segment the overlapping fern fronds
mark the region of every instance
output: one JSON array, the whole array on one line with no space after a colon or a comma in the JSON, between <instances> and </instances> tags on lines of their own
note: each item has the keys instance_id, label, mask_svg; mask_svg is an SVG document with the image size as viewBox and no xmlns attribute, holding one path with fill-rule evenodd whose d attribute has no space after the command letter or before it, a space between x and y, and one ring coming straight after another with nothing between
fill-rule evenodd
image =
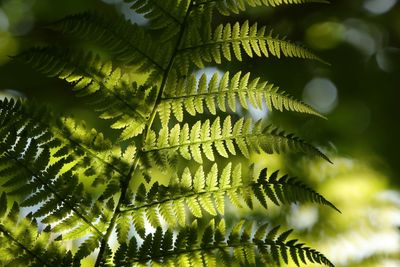
<instances>
[{"instance_id":1,"label":"overlapping fern fronds","mask_svg":"<svg viewBox=\"0 0 400 267\"><path fill-rule=\"evenodd\" d=\"M172 52L172 47L163 46L163 50L158 49L157 44L151 36L142 28L129 22L119 18L114 18L111 20L93 13L84 13L82 14L69 16L49 25L48 28L61 33L73 36L90 41L111 53L114 60L125 64L137 66L137 70L141 72L154 71L161 75L161 72L166 69L167 64Z\"/></svg>"},{"instance_id":2,"label":"overlapping fern fronds","mask_svg":"<svg viewBox=\"0 0 400 267\"><path fill-rule=\"evenodd\" d=\"M0 172L2 191L10 196L20 198L19 207L36 207L35 211L31 214L31 218L40 218L40 224L53 225L50 232L62 234L64 240L74 240L90 235L93 243L97 245L103 236L113 210L113 195L118 192L118 182L124 175L123 163L114 165L113 158L118 155L118 151L113 151L100 135L94 132L79 135L79 126L64 121L63 127L57 127L54 123L51 130L40 119L50 120L50 115L20 101L6 100L0 103ZM87 246L82 245L75 256L76 259L83 258L90 254L93 250L88 250ZM80 137L80 141L67 133L72 129ZM98 192L87 189L90 179ZM112 191L113 180L117 182L117 190ZM100 151L106 149L109 158ZM113 179L103 177L113 175ZM125 154L125 158L129 153L128 148ZM90 143L84 142L90 139Z\"/></svg>"},{"instance_id":3,"label":"overlapping fern fronds","mask_svg":"<svg viewBox=\"0 0 400 267\"><path fill-rule=\"evenodd\" d=\"M238 108L261 107L266 103L269 109L294 111L324 117L311 107L259 78L250 79L250 73L238 72L232 75L227 71L220 77L215 73L208 82L206 75L196 78L196 71L208 64L221 64L223 60L243 60L243 55L265 57L293 57L323 61L307 49L266 32L266 26L250 25L248 21L214 25L216 10L224 15L243 11L249 6L273 6L325 1L283 0L127 0L132 10L145 16L148 25L141 26L88 13L66 17L49 26L52 30L96 43L102 55L51 46L29 50L15 57L46 75L67 81L77 96L85 97L101 119L110 120L110 128L120 130L118 140L109 140L99 131L91 129L70 117L53 116L49 111L27 101L0 100L0 253L7 256L0 258L0 264L19 266L79 266L82 259L92 255L96 257L95 266L133 266L152 265L191 266L196 265L215 266L218 259L224 266L288 263L290 258L295 264L313 262L334 266L324 255L294 240L287 241L290 230L277 235L278 226L269 230L267 224L254 228L251 223L234 220L232 230L226 231L224 218L228 218L227 205L249 208L308 202L325 205L338 210L332 203L297 179L281 176L276 171L268 176L265 169L254 176L243 170L243 164L252 164L253 153L299 152L329 160L318 148L273 126L238 117ZM78 245L73 249L66 249L65 244L69 239ZM31 209L26 217L19 209ZM113 233L117 234L116 245L112 241ZM169 177L167 169L176 173Z\"/></svg>"},{"instance_id":4,"label":"overlapping fern fronds","mask_svg":"<svg viewBox=\"0 0 400 267\"><path fill-rule=\"evenodd\" d=\"M116 129L123 129L119 139L125 140L136 136L143 132L148 117L154 104L156 88L147 86L138 86L135 82L132 83L130 77L119 68L114 66L110 61L103 61L98 57L89 54L83 55L78 53L77 55L66 53L59 49L54 48L32 49L31 50L18 56L18 59L22 60L30 64L39 71L49 76L55 76L65 80L73 85L73 90L81 97L86 97L95 108L100 113L99 118L113 120L111 128Z\"/></svg>"},{"instance_id":5,"label":"overlapping fern fronds","mask_svg":"<svg viewBox=\"0 0 400 267\"><path fill-rule=\"evenodd\" d=\"M163 1L147 0L125 0L126 3L131 3L130 8L140 14L143 14L146 19L149 19L151 28L157 30L162 30L162 33L160 37L160 41L163 42L177 36L179 33L180 29L184 24L186 15L188 11L189 6L192 1L186 0L167 0Z\"/></svg>"}]
</instances>

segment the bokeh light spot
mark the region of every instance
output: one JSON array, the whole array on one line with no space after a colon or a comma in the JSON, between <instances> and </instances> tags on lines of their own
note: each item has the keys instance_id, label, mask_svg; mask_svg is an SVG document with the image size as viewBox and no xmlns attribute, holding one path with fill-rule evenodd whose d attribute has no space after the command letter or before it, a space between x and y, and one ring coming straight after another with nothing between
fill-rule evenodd
<instances>
[{"instance_id":1,"label":"bokeh light spot","mask_svg":"<svg viewBox=\"0 0 400 267\"><path fill-rule=\"evenodd\" d=\"M315 78L308 82L303 91L303 97L304 101L314 107L318 111L325 114L330 112L336 107L337 103L337 89L335 85L329 79L323 78Z\"/></svg>"},{"instance_id":2,"label":"bokeh light spot","mask_svg":"<svg viewBox=\"0 0 400 267\"><path fill-rule=\"evenodd\" d=\"M396 0L366 0L363 5L364 9L373 14L379 15L387 12L396 4Z\"/></svg>"},{"instance_id":3,"label":"bokeh light spot","mask_svg":"<svg viewBox=\"0 0 400 267\"><path fill-rule=\"evenodd\" d=\"M33 27L35 18L33 12L32 8L36 0L9 0L5 1L2 7L7 16L9 20L9 31L15 36L19 36L27 34Z\"/></svg>"},{"instance_id":4,"label":"bokeh light spot","mask_svg":"<svg viewBox=\"0 0 400 267\"><path fill-rule=\"evenodd\" d=\"M335 47L340 44L343 39L344 31L344 27L342 24L335 22L325 22L321 23L318 23L311 26L307 29L306 34L306 41L311 48L323 50L330 49Z\"/></svg>"},{"instance_id":5,"label":"bokeh light spot","mask_svg":"<svg viewBox=\"0 0 400 267\"><path fill-rule=\"evenodd\" d=\"M8 17L0 7L0 31L7 31L9 27L9 21Z\"/></svg>"},{"instance_id":6,"label":"bokeh light spot","mask_svg":"<svg viewBox=\"0 0 400 267\"><path fill-rule=\"evenodd\" d=\"M289 217L288 219L290 226L299 230L307 230L311 229L318 220L319 219L319 215L318 210L315 206L309 205L303 205L299 206L294 204L291 208L291 212Z\"/></svg>"},{"instance_id":7,"label":"bokeh light spot","mask_svg":"<svg viewBox=\"0 0 400 267\"><path fill-rule=\"evenodd\" d=\"M398 62L400 62L400 49L395 47L387 47L378 51L376 55L376 60L378 65L380 69L384 71L389 72L399 71L400 69Z\"/></svg>"}]
</instances>

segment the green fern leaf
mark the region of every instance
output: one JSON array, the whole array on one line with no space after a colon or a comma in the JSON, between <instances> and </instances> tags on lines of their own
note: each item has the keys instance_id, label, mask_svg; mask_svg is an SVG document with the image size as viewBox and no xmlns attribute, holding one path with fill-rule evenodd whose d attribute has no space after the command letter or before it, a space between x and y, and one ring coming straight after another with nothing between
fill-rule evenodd
<instances>
[{"instance_id":1,"label":"green fern leaf","mask_svg":"<svg viewBox=\"0 0 400 267\"><path fill-rule=\"evenodd\" d=\"M213 35L204 36L199 40L190 35L196 30L190 31L184 46L179 49L179 53L176 59L179 63L186 61L191 61L197 68L203 68L206 63L213 62L219 64L221 63L220 53L213 52L214 57L208 56L207 51L213 51L220 50L225 59L231 60L231 49L237 61L242 61L242 50L248 57L253 57L254 54L259 57L266 57L273 56L278 58L285 57L290 57L316 60L325 63L327 63L308 50L300 46L293 43L272 35L272 33L267 34L265 26L258 28L257 23L250 26L247 20L241 25L237 21L233 26L229 23L217 27ZM183 68L178 68L182 75L186 75ZM221 30L223 34L221 39Z\"/></svg>"},{"instance_id":2,"label":"green fern leaf","mask_svg":"<svg viewBox=\"0 0 400 267\"><path fill-rule=\"evenodd\" d=\"M137 0L127 0L125 1L133 4L129 7L140 14L143 14L145 18L149 19L150 24L152 29L163 30L163 34L160 36L160 40L164 41L169 39L175 36L179 33L179 29L183 22L186 14L189 7L189 0L176 1L178 0L168 0L161 2L150 0L141 1Z\"/></svg>"},{"instance_id":3,"label":"green fern leaf","mask_svg":"<svg viewBox=\"0 0 400 267\"><path fill-rule=\"evenodd\" d=\"M215 207L214 206L212 199L209 196L205 195L201 195L203 196L199 196L198 200L200 204L201 207L211 215L213 216L217 216L217 212Z\"/></svg>"},{"instance_id":4,"label":"green fern leaf","mask_svg":"<svg viewBox=\"0 0 400 267\"><path fill-rule=\"evenodd\" d=\"M185 168L181 176L176 182L172 183L167 187L163 186L159 186L157 182L153 184L150 190L142 192L140 198L136 195L137 202L132 204L121 207L123 213L131 212L133 217L140 216L140 220L144 221L143 214L153 227L158 227L162 225L158 219L158 214L163 217L170 227L174 227L178 224L185 225L186 218L185 205L196 218L202 218L204 215L202 209L212 216L223 215L225 207L225 196L227 196L230 202L236 207L241 207L244 201L251 210L253 207L253 195L267 210L268 206L267 201L271 201L276 205L300 202L300 203L311 202L329 206L337 210L335 206L313 190L295 179L283 176L277 180L278 172L272 173L268 179L266 171L264 168L256 180L251 179L245 177L240 164L238 164L232 169L232 164L228 163L219 174L216 162L206 175L202 167L199 167L193 176L189 168ZM143 232L143 226L139 226L138 230ZM153 197L153 191L157 193L157 197ZM209 185L213 184L211 191ZM206 181L201 183L206 176ZM144 185L139 186L144 190Z\"/></svg>"},{"instance_id":5,"label":"green fern leaf","mask_svg":"<svg viewBox=\"0 0 400 267\"><path fill-rule=\"evenodd\" d=\"M242 75L240 71L231 77L227 71L220 80L217 72L213 75L208 85L204 84L207 76L202 75L196 88L195 76L193 75L188 79L184 79L178 82L172 83L172 87L166 87L161 103L158 110L163 125L167 125L169 120L171 110L178 122L183 120L183 115L182 106L191 115L193 116L204 111L206 105L211 114L216 115L216 106L222 111L226 111L226 100L228 100L228 106L234 112L238 102L242 108L248 109L249 103L256 108L261 109L263 100L265 100L269 109L275 109L281 111L287 110L310 114L325 118L311 107L303 102L296 100L291 96L273 85L266 82L260 82L258 77L249 82L250 74ZM165 110L172 105L179 105L180 109ZM196 109L192 104L197 102Z\"/></svg>"},{"instance_id":6,"label":"green fern leaf","mask_svg":"<svg viewBox=\"0 0 400 267\"><path fill-rule=\"evenodd\" d=\"M118 242L121 244L126 244L127 242L128 235L130 228L130 222L123 217L119 216L117 220L117 224L116 228L117 230Z\"/></svg>"},{"instance_id":7,"label":"green fern leaf","mask_svg":"<svg viewBox=\"0 0 400 267\"><path fill-rule=\"evenodd\" d=\"M175 213L175 209L172 202L167 202L159 206L160 212L160 214L165 220L168 225L172 225L176 224L177 218ZM183 221L181 217L180 221L178 216L178 221L180 225L184 224L184 219Z\"/></svg>"},{"instance_id":8,"label":"green fern leaf","mask_svg":"<svg viewBox=\"0 0 400 267\"><path fill-rule=\"evenodd\" d=\"M100 231L93 226L82 212L72 204L71 200L67 196L73 191L81 197L79 190L75 189L78 185L68 172L60 175L60 172L63 165L71 162L71 158L66 157L49 166L49 154L50 147L46 147L44 143L40 145L43 150L39 153L39 146L33 136L25 151L21 150L19 143L26 143L26 134L30 134L33 132L25 132L23 131L18 134L15 130L8 135L13 135L16 137L21 133L20 139L14 139L16 150L0 141L0 147L2 151L2 158L8 159L8 164L12 164L16 167L20 167L18 172L10 176L8 180L3 186L10 187L10 194L19 195L26 199L25 205L35 205L45 201L32 216L39 217L46 215L43 221L49 220L48 216L52 216L61 219L67 215L71 210L90 227L95 231ZM34 177L31 182L29 177ZM44 191L48 193L46 197ZM70 182L61 182L68 180ZM60 187L62 183L64 187ZM13 125L12 123L7 125Z\"/></svg>"},{"instance_id":9,"label":"green fern leaf","mask_svg":"<svg viewBox=\"0 0 400 267\"><path fill-rule=\"evenodd\" d=\"M201 262L202 258L211 263L216 262L219 253L224 252L225 257L229 258L234 257L239 260L242 264L250 264L255 262L256 251L265 255L272 255L277 265L280 261L280 254L285 258L285 262L289 262L287 251L292 249L296 259L303 252L307 257L308 261L315 262L328 266L333 267L333 264L321 253L308 247L302 245L298 246L296 240L285 241L281 238L282 234L286 239L289 231L283 233L276 239L272 238L258 239L256 240L251 237L252 224L242 221L237 224L229 232L227 241L225 238L217 243L211 241L221 230L215 230L211 223L202 234L189 228L185 228L179 231L176 239L171 250L166 253L160 253L160 244L166 243L171 244L172 235L168 232L163 233L161 228L157 228L156 233L147 235L139 249L139 256L131 259L131 262L142 263L151 262L161 262L165 263L173 260L184 266ZM197 247L202 247L202 250L192 249ZM263 230L266 227L262 226ZM168 246L169 250L172 247ZM132 243L136 244L136 241Z\"/></svg>"},{"instance_id":10,"label":"green fern leaf","mask_svg":"<svg viewBox=\"0 0 400 267\"><path fill-rule=\"evenodd\" d=\"M133 224L135 228L135 229L141 237L144 237L145 235L145 223L142 211L140 212L136 212L132 213L132 218Z\"/></svg>"},{"instance_id":11,"label":"green fern leaf","mask_svg":"<svg viewBox=\"0 0 400 267\"><path fill-rule=\"evenodd\" d=\"M80 260L91 254L99 245L99 241L98 236L91 236L86 240L79 246L78 250L75 255L75 260Z\"/></svg>"},{"instance_id":12,"label":"green fern leaf","mask_svg":"<svg viewBox=\"0 0 400 267\"><path fill-rule=\"evenodd\" d=\"M203 123L197 121L189 131L189 124L185 124L180 132L179 144L170 144L166 138L165 130L161 131L156 143L154 139L155 133L150 134L151 141L146 142L148 145L144 147L144 151L150 155L156 155L165 151L174 151L178 150L180 155L186 159L193 159L199 163L203 162L202 153L210 158L214 159L214 147L218 146L214 143L219 142L219 149L215 149L220 156L226 155L224 150L221 149L221 142L225 144L231 154L236 155L234 144L236 144L242 154L247 158L250 156L250 151L271 153L290 152L303 152L311 155L318 156L330 162L330 161L321 151L297 137L279 130L270 126L263 129L260 126L259 122L251 129L252 121L241 119L234 124L233 130L231 127L231 119L228 115L223 124L221 137L216 137L220 134L211 134L211 129L221 129L219 116L213 123L213 126L210 128L208 120ZM177 124L174 135L177 135L180 127ZM201 135L202 127L208 134ZM175 136L174 140L178 139Z\"/></svg>"},{"instance_id":13,"label":"green fern leaf","mask_svg":"<svg viewBox=\"0 0 400 267\"><path fill-rule=\"evenodd\" d=\"M158 213L156 207L151 207L147 209L146 210L146 217L151 225L154 227L159 227L157 226L161 225L158 215Z\"/></svg>"},{"instance_id":14,"label":"green fern leaf","mask_svg":"<svg viewBox=\"0 0 400 267\"><path fill-rule=\"evenodd\" d=\"M123 129L121 136L121 140L126 140L135 136L143 132L148 115L151 112L150 107L154 104L153 99L147 99L146 95L155 90L154 88L147 89L133 84L131 88L127 90L127 86L130 82L126 75L124 76L119 68L113 69L111 62L104 63L98 58L94 58L90 55L70 55L57 49L51 48L33 49L18 56L17 58L29 64L34 68L44 73L49 76L56 76L69 82L74 85L73 90L77 92L78 96L85 96L89 99L91 103L96 105L99 112L101 112L100 118L115 120L110 128L119 129ZM132 91L136 92L134 97L129 93ZM144 98L148 101L137 101ZM81 60L82 57L87 60ZM46 66L45 70L42 66Z\"/></svg>"},{"instance_id":15,"label":"green fern leaf","mask_svg":"<svg viewBox=\"0 0 400 267\"><path fill-rule=\"evenodd\" d=\"M159 74L165 69L170 53L166 53L168 47L164 47L163 51L157 49L152 38L142 28L132 24L119 18L107 19L95 14L87 13L68 16L48 26L51 29L83 39L89 40L101 46L112 54L115 60L131 65L135 65L139 71L144 72L153 71Z\"/></svg>"}]
</instances>

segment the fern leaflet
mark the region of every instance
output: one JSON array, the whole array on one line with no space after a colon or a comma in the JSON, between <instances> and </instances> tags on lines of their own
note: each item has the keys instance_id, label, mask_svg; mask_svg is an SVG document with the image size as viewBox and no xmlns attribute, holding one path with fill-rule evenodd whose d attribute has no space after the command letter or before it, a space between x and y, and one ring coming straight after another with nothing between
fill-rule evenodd
<instances>
[{"instance_id":1,"label":"fern leaflet","mask_svg":"<svg viewBox=\"0 0 400 267\"><path fill-rule=\"evenodd\" d=\"M278 153L287 151L296 152L304 152L308 154L318 156L330 162L326 156L316 148L291 134L286 133L270 126L263 128L260 121L255 124L252 129L252 119L239 119L232 127L231 116L225 118L221 128L220 117L216 118L212 124L208 119L202 123L198 121L191 127L186 123L181 127L178 123L169 131L164 127L157 136L152 130L149 134L144 147L144 151L150 156L165 152L167 156L176 151L184 158L188 160L192 159L199 163L203 163L203 154L208 160L213 161L215 160L214 148L221 157L228 157L229 154L236 155L236 151L235 144L243 156L249 159L251 150L255 152Z\"/></svg>"},{"instance_id":2,"label":"fern leaflet","mask_svg":"<svg viewBox=\"0 0 400 267\"><path fill-rule=\"evenodd\" d=\"M237 263L244 265L248 265L252 263L267 264L266 260L272 258L276 264L280 263L280 254L287 264L290 257L297 265L301 260L303 263L314 262L328 266L333 267L333 265L323 254L300 243L295 239L286 241L291 231L287 231L276 236L276 227L266 233L267 226L264 225L256 229L256 235L252 235L253 226L251 222L246 222L242 221L235 225L231 231L226 233L225 226L225 222L221 221L215 226L213 220L201 235L195 227L186 227L179 231L174 242L174 235L168 230L164 232L158 227L155 233L146 235L143 239L142 245L138 246L137 240L133 236L128 245L122 243L114 257L114 263L132 265L150 264L150 266L210 266L208 264L219 260L223 266L231 266L235 259ZM227 233L229 238L224 238ZM221 253L224 256L220 258Z\"/></svg>"},{"instance_id":3,"label":"fern leaflet","mask_svg":"<svg viewBox=\"0 0 400 267\"><path fill-rule=\"evenodd\" d=\"M312 202L326 205L340 212L335 206L319 194L296 179L284 175L278 179L278 172L273 173L267 178L267 169L262 170L257 179L245 178L242 173L241 164L237 165L233 168L231 163L227 164L219 173L216 162L206 174L201 165L194 174L186 167L180 178L173 178L168 186L160 185L157 181L147 191L144 183L140 185L136 195L131 198L136 202L120 208L124 214L128 214L136 231L143 236L145 232L144 223L146 219L155 228L161 226L161 217L171 228L178 224L183 227L187 222L187 214L181 211L187 208L194 217L201 218L205 216L204 211L215 218L219 214L225 214L226 198L238 208L242 208L244 202L248 208L252 209L254 197L266 210L268 206L267 201L277 205L300 202ZM129 217L125 215L119 218L119 234L124 241L130 228Z\"/></svg>"},{"instance_id":4,"label":"fern leaflet","mask_svg":"<svg viewBox=\"0 0 400 267\"><path fill-rule=\"evenodd\" d=\"M231 77L228 71L220 79L216 72L207 84L207 77L203 74L198 82L193 75L186 79L177 79L175 74L170 74L164 94L158 108L158 112L163 125L168 125L171 112L180 123L183 119L184 110L192 116L194 116L198 113L203 113L206 106L211 114L216 115L217 109L226 112L228 103L229 109L235 112L238 104L247 110L250 104L261 110L264 99L269 109L275 109L280 111L287 110L311 114L324 118L325 117L303 102L296 100L291 96L273 85L266 82L260 82L258 77L250 81L250 73L243 75L240 71Z\"/></svg>"},{"instance_id":5,"label":"fern leaflet","mask_svg":"<svg viewBox=\"0 0 400 267\"><path fill-rule=\"evenodd\" d=\"M230 23L224 25L220 24L215 30L213 35L200 36L202 34L196 34L195 30L188 32L189 36L185 40L186 42L180 47L178 55L176 59L180 66L186 66L188 61L193 62L199 68L203 68L207 62L214 62L221 65L222 57L230 61L233 57L242 62L242 50L250 57L254 55L261 57L266 57L273 56L280 58L283 56L316 60L324 63L324 61L306 49L278 37L273 37L272 33L266 34L266 26L258 28L257 23L250 26L247 20L241 25L237 21L232 27ZM187 68L180 68L179 71L184 75L189 71Z\"/></svg>"}]
</instances>

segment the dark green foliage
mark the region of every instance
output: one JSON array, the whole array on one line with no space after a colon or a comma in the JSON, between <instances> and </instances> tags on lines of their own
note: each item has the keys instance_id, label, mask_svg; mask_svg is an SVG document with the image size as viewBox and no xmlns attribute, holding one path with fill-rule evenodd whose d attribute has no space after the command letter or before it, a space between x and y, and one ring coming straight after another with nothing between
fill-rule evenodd
<instances>
[{"instance_id":1,"label":"dark green foliage","mask_svg":"<svg viewBox=\"0 0 400 267\"><path fill-rule=\"evenodd\" d=\"M110 128L120 130L118 140L110 140L97 130L91 129L69 117L54 116L49 110L29 101L7 99L0 101L0 217L1 265L12 266L80 266L81 260L93 255L97 256L95 266L167 265L172 266L224 265L257 266L292 262L296 264L311 262L334 266L325 256L295 240L287 240L291 230L277 234L278 227L270 229L264 224L256 228L245 218L239 222L226 209L229 205L249 211L274 205L310 202L337 208L322 196L298 180L275 172L268 176L266 168L259 170L241 167L255 164L252 155L267 153L303 153L330 161L319 149L292 134L288 134L274 126L239 117L238 106L247 110L250 106L261 109L264 100L269 109L294 111L324 117L311 107L287 94L270 83L240 72L231 76L227 70L220 78L216 72L208 82L206 75L196 78L195 71L209 63L221 64L223 60L242 60L243 56L278 57L282 56L321 60L303 47L266 33L264 28L247 22L214 26L215 11L225 15L242 11L248 6L291 4L324 1L238 0L204 1L200 0L137 1L130 0L132 10L142 14L149 20L147 26L133 25L120 19L107 19L90 13L66 17L48 27L53 30L93 42L101 52L101 56L53 46L29 50L15 57L46 75L66 80L79 97L85 97L101 119L110 120ZM74 241L78 248L72 250L66 249L68 240ZM29 208L33 211L25 217L18 207ZM116 244L111 241L114 232L117 237ZM7 200L15 201L11 208ZM225 222L232 229L226 231Z\"/></svg>"}]
</instances>

